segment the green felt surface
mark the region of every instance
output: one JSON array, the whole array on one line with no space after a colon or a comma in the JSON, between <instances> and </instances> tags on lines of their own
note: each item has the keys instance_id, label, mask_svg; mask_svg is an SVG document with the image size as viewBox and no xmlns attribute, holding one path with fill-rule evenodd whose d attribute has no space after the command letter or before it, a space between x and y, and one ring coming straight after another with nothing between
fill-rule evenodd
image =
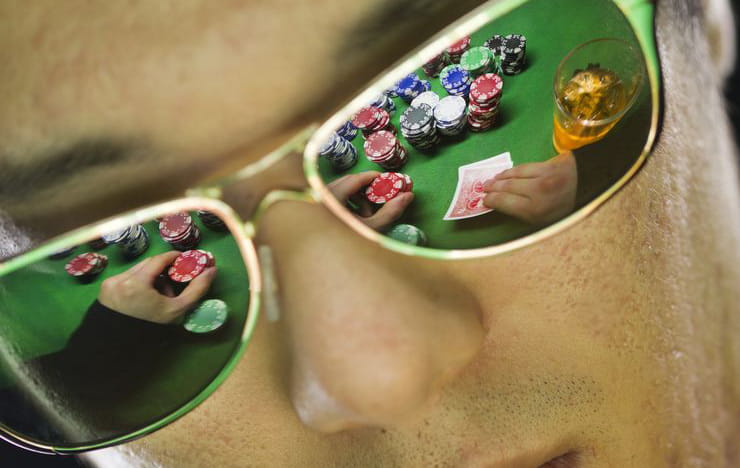
<instances>
[{"instance_id":1,"label":"green felt surface","mask_svg":"<svg viewBox=\"0 0 740 468\"><path fill-rule=\"evenodd\" d=\"M237 244L229 233L217 232L205 228L192 212L203 236L198 248L211 251L216 258L218 273L209 291L202 299L219 298L226 302L230 311L225 325L214 333L194 335L183 331L183 339L167 349L166 355L157 361L157 378L141 383L141 391L116 402L110 409L111 415L121 421L121 427L138 424L183 403L197 394L214 378L237 348L247 315L249 296L249 284L245 267ZM7 349L23 361L64 349L69 337L79 325L87 309L96 298L102 281L126 270L146 258L173 249L159 237L156 222L145 224L151 243L147 251L137 259L125 260L117 246L109 246L99 251L108 257L109 263L105 270L92 282L84 284L67 274L64 269L66 263L75 255L92 250L86 245L78 247L73 253L62 259L47 259L2 278L0 325ZM13 380L14 374L4 361L1 388Z\"/></svg>"},{"instance_id":2,"label":"green felt surface","mask_svg":"<svg viewBox=\"0 0 740 468\"><path fill-rule=\"evenodd\" d=\"M509 151L515 165L547 160L556 154L552 146L553 111L552 84L557 66L569 51L588 40L603 37L620 38L640 47L625 17L610 0L533 0L486 25L471 36L471 47L481 45L494 34L518 33L527 36L527 66L521 74L513 76L503 75L504 85L498 125L487 132L477 133L468 132L462 139L443 138L443 143L433 151L421 153L400 137L410 156L409 163L399 171L410 175L414 181L415 200L398 222L416 225L426 233L431 247L445 249L475 248L499 244L531 233L533 228L511 217L495 212L468 220L446 221L442 220L454 194L459 166L491 157ZM637 158L648 134L650 109L648 86L644 86L634 107L610 133L599 147L607 152L616 151L615 157ZM360 132L352 142L360 156L358 164L346 173L383 169L364 158L363 137ZM319 172L327 183L342 176L334 171L326 160L319 158ZM409 106L399 98L394 98L396 110L392 117L393 124L399 129L399 116ZM442 97L448 95L437 78L431 78L432 90ZM417 76L427 79L420 67Z\"/></svg>"}]
</instances>

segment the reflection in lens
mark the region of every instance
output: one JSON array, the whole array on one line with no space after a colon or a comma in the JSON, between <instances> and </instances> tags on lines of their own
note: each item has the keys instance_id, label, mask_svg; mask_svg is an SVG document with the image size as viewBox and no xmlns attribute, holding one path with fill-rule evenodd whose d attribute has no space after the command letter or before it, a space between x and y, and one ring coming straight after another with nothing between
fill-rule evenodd
<instances>
[{"instance_id":1,"label":"reflection in lens","mask_svg":"<svg viewBox=\"0 0 740 468\"><path fill-rule=\"evenodd\" d=\"M638 161L650 134L652 107L649 87L632 78L645 74L645 64L637 38L621 11L610 0L531 0L454 43L370 102L333 133L319 150L318 173L338 200L369 226L399 241L441 249L466 249L486 247L521 238L559 220L592 201L622 178ZM619 79L608 89L636 92L634 101L609 93L615 99L585 103L595 108L618 105L624 113L599 129L599 135L562 148L560 155L553 147L553 115L557 115L552 85L562 59L579 46L602 36L611 39L597 44L623 44L632 54L620 54L617 62L597 47L582 47L568 62L573 68L565 83L579 72L596 80ZM633 103L630 108L616 98ZM409 193L409 181L413 182L413 195ZM581 126L591 128L588 121Z\"/></svg>"},{"instance_id":2,"label":"reflection in lens","mask_svg":"<svg viewBox=\"0 0 740 468\"><path fill-rule=\"evenodd\" d=\"M155 423L190 402L212 382L238 349L247 315L250 284L239 247L221 219L211 212L194 211L170 214L154 220L103 235L101 239L60 252L0 279L0 329L2 333L2 366L0 370L0 423L23 437L42 444L61 447L100 442L125 435Z\"/></svg>"}]
</instances>

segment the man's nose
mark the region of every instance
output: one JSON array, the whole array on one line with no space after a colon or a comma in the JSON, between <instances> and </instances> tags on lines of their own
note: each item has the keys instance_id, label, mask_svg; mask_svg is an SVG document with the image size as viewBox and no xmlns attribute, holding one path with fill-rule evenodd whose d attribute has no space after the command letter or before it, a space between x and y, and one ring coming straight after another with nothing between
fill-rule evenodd
<instances>
[{"instance_id":1,"label":"man's nose","mask_svg":"<svg viewBox=\"0 0 740 468\"><path fill-rule=\"evenodd\" d=\"M277 203L267 210L261 222L258 243L271 245L279 284L281 310L292 352L290 392L295 409L304 423L320 431L331 432L362 426L392 426L414 417L438 394L443 387L471 361L482 343L483 333L478 305L470 294L445 273L446 263L410 257L384 250L351 230L322 206L288 201Z\"/></svg>"}]
</instances>

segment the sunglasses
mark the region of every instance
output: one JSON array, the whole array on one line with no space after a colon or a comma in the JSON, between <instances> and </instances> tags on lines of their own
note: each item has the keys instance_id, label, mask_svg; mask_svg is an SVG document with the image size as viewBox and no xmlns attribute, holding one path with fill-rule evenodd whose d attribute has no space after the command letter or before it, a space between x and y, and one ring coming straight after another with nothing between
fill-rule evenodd
<instances>
[{"instance_id":1,"label":"sunglasses","mask_svg":"<svg viewBox=\"0 0 740 468\"><path fill-rule=\"evenodd\" d=\"M648 0L505 0L486 3L439 33L386 72L322 125L308 128L272 154L219 181L187 190L186 197L138 209L75 230L0 265L0 437L11 443L41 453L75 453L125 443L166 426L204 401L228 376L244 352L257 323L262 299L268 320L277 320L276 287L270 251L252 243L263 213L274 203L287 200L321 204L359 235L373 243L404 255L447 260L488 257L519 249L559 233L592 213L635 176L656 141L660 116L660 73L653 28L655 4ZM275 190L264 196L245 222L224 200L224 193L297 152L303 152L303 166L309 188L303 191ZM555 180L548 171L568 167L577 174L566 194L567 206L531 219L513 214L534 198L518 192L539 179ZM414 192L413 202L400 202L407 192Z\"/></svg>"}]
</instances>

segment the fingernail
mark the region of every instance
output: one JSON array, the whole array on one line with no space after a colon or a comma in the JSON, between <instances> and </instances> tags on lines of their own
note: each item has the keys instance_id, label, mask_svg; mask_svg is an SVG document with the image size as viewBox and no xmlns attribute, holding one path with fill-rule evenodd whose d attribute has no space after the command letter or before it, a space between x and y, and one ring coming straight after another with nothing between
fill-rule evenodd
<instances>
[{"instance_id":1,"label":"fingernail","mask_svg":"<svg viewBox=\"0 0 740 468\"><path fill-rule=\"evenodd\" d=\"M491 190L493 185L495 181L495 177L493 178L488 180L484 182L483 187L484 190L489 191Z\"/></svg>"}]
</instances>

